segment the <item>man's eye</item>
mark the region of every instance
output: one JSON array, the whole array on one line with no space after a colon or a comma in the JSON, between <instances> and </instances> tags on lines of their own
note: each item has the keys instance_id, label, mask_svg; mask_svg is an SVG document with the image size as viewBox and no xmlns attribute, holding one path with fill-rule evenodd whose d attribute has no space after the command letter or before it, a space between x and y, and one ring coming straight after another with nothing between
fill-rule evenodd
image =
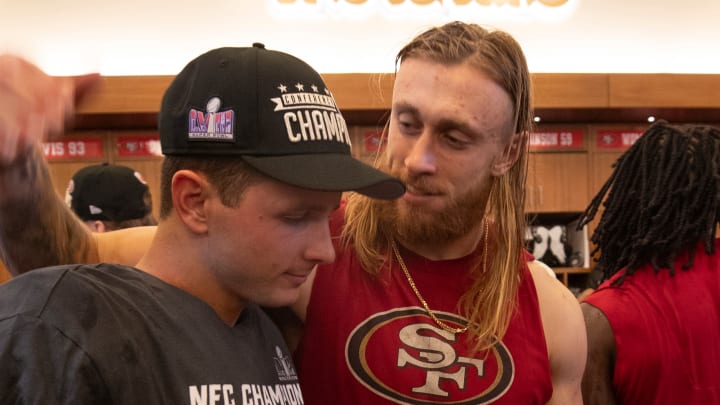
<instances>
[{"instance_id":1,"label":"man's eye","mask_svg":"<svg viewBox=\"0 0 720 405\"><path fill-rule=\"evenodd\" d=\"M297 224L315 222L315 221L326 222L329 220L330 214L325 212L311 210L311 211L292 213L282 215L281 219L287 223L292 224Z\"/></svg>"},{"instance_id":2,"label":"man's eye","mask_svg":"<svg viewBox=\"0 0 720 405\"><path fill-rule=\"evenodd\" d=\"M298 223L304 221L308 218L308 214L289 214L291 215L286 215L282 216L282 220L288 223Z\"/></svg>"},{"instance_id":3,"label":"man's eye","mask_svg":"<svg viewBox=\"0 0 720 405\"><path fill-rule=\"evenodd\" d=\"M398 120L398 125L402 132L409 133L417 132L419 128L419 124L415 121L402 120Z\"/></svg>"},{"instance_id":4,"label":"man's eye","mask_svg":"<svg viewBox=\"0 0 720 405\"><path fill-rule=\"evenodd\" d=\"M466 143L462 140L451 136L446 136L446 138L445 138L447 142L450 146L459 148L464 146L465 144Z\"/></svg>"},{"instance_id":5,"label":"man's eye","mask_svg":"<svg viewBox=\"0 0 720 405\"><path fill-rule=\"evenodd\" d=\"M456 136L449 132L443 134L443 138L447 144L451 147L458 149L465 147L469 142L465 137Z\"/></svg>"}]
</instances>

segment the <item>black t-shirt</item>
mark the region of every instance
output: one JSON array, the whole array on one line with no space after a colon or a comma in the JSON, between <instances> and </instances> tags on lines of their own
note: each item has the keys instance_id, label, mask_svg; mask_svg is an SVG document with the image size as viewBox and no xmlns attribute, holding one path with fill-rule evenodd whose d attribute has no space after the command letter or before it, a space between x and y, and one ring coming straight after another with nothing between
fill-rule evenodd
<instances>
[{"instance_id":1,"label":"black t-shirt","mask_svg":"<svg viewBox=\"0 0 720 405\"><path fill-rule=\"evenodd\" d=\"M253 305L246 307L234 328L226 325L209 305L195 297L148 274L130 267L101 264L92 266L83 265L59 266L31 271L0 286L0 403L47 404L236 404L253 403L276 404L303 404L302 398L289 352L279 331L262 310Z\"/></svg>"}]
</instances>

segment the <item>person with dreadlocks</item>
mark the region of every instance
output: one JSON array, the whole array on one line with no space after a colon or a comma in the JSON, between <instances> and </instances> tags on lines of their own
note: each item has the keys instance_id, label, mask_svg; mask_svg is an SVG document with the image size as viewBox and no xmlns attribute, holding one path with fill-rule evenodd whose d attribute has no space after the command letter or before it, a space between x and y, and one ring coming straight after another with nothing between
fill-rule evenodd
<instances>
[{"instance_id":1,"label":"person with dreadlocks","mask_svg":"<svg viewBox=\"0 0 720 405\"><path fill-rule=\"evenodd\" d=\"M706 125L673 125L661 120L648 128L638 141L616 161L613 172L581 217L580 226L587 224L596 216L602 204L604 211L592 236L596 261L595 270L603 274L602 284L580 304L585 317L588 340L588 359L582 385L584 404L720 404L720 258L715 253L720 242L716 235L720 214L720 128Z\"/></svg>"},{"instance_id":2,"label":"person with dreadlocks","mask_svg":"<svg viewBox=\"0 0 720 405\"><path fill-rule=\"evenodd\" d=\"M426 30L406 45L396 58L396 70L386 145L376 165L407 183L407 193L396 202L377 204L356 194L349 194L345 205L331 215L329 229L335 237L336 263L318 267L305 283L293 310L304 323L302 340L296 355L301 388L307 404L482 404L581 404L581 377L586 361L586 338L580 306L574 296L524 249L525 217L524 213L529 133L532 127L531 80L523 50L511 35L472 24L453 22ZM80 235L57 232L70 240L56 246L88 246L86 256L121 262L140 252L147 227L121 238L110 232L87 241ZM24 246L7 246L16 264L56 255L51 246L34 246L32 258L21 254ZM300 210L289 219L302 227L307 213ZM13 243L0 229L0 243ZM102 255L108 252L115 254L110 260ZM133 253L119 253L129 249L130 239Z\"/></svg>"}]
</instances>

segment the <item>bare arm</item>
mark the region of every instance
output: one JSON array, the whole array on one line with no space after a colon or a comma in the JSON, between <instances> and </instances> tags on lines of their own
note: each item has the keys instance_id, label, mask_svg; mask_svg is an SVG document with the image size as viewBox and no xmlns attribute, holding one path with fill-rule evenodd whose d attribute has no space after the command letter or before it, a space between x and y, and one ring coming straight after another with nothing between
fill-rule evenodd
<instances>
[{"instance_id":1,"label":"bare arm","mask_svg":"<svg viewBox=\"0 0 720 405\"><path fill-rule=\"evenodd\" d=\"M93 235L97 245L99 261L103 262L121 264L133 266L137 264L150 246L153 238L157 229L157 226L143 226L141 227L133 227L102 233L97 233Z\"/></svg>"},{"instance_id":2,"label":"bare arm","mask_svg":"<svg viewBox=\"0 0 720 405\"><path fill-rule=\"evenodd\" d=\"M556 279L550 276L542 264L532 261L529 265L538 292L538 296L550 363L553 388L553 395L548 404L582 404L581 383L586 360L587 344L581 309L576 299L568 289Z\"/></svg>"},{"instance_id":3,"label":"bare arm","mask_svg":"<svg viewBox=\"0 0 720 405\"><path fill-rule=\"evenodd\" d=\"M12 275L17 275L36 268L51 265L69 263L94 262L98 261L97 248L91 233L72 213L53 188L47 165L38 148L33 148L12 163L0 168L0 257Z\"/></svg>"},{"instance_id":4,"label":"bare arm","mask_svg":"<svg viewBox=\"0 0 720 405\"><path fill-rule=\"evenodd\" d=\"M76 77L55 77L47 75L28 61L13 55L0 55L0 257L12 275L16 275L37 267L72 262L97 262L97 250L91 234L75 217L55 192L48 171L48 167L41 154L40 143L53 134L62 134L67 119L74 115L76 104L101 81L99 75L88 75Z\"/></svg>"},{"instance_id":5,"label":"bare arm","mask_svg":"<svg viewBox=\"0 0 720 405\"><path fill-rule=\"evenodd\" d=\"M608 320L601 311L589 304L583 302L581 306L585 321L588 340L588 357L585 372L582 383L582 388L584 403L591 405L613 405L618 404L613 387L613 379L616 350L614 336Z\"/></svg>"}]
</instances>

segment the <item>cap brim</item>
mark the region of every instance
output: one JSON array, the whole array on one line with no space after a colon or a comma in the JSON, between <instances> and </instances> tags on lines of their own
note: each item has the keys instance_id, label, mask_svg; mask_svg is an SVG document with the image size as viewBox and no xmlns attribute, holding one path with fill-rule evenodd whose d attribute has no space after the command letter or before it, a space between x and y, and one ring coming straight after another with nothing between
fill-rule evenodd
<instances>
[{"instance_id":1,"label":"cap brim","mask_svg":"<svg viewBox=\"0 0 720 405\"><path fill-rule=\"evenodd\" d=\"M388 175L346 154L329 154L315 154L272 156L256 156L242 155L243 160L262 173L282 182L303 188L321 191L354 191L372 198L385 199L395 199L403 195L405 191L405 185L398 179Z\"/></svg>"}]
</instances>

